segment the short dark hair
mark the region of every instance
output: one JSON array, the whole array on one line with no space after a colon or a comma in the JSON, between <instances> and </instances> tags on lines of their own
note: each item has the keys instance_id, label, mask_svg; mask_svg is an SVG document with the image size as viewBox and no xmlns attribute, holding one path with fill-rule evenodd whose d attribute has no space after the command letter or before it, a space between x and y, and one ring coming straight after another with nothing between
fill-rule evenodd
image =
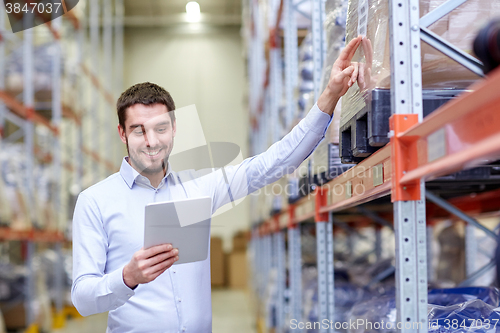
<instances>
[{"instance_id":1,"label":"short dark hair","mask_svg":"<svg viewBox=\"0 0 500 333\"><path fill-rule=\"evenodd\" d=\"M175 104L169 92L163 88L153 83L147 82L135 84L122 93L117 102L117 113L120 126L125 130L126 113L126 109L136 104L150 105L155 104L162 104L166 106L173 123L175 120Z\"/></svg>"}]
</instances>

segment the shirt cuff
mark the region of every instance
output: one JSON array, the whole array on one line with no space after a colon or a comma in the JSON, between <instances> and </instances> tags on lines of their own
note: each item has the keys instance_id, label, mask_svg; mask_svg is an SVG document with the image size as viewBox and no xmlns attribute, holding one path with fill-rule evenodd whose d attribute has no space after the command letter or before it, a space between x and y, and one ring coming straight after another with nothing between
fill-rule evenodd
<instances>
[{"instance_id":1,"label":"shirt cuff","mask_svg":"<svg viewBox=\"0 0 500 333\"><path fill-rule=\"evenodd\" d=\"M108 283L109 290L119 299L125 302L131 297L135 294L134 290L130 289L123 280L123 268L116 270L109 274Z\"/></svg>"},{"instance_id":2,"label":"shirt cuff","mask_svg":"<svg viewBox=\"0 0 500 333\"><path fill-rule=\"evenodd\" d=\"M305 122L308 128L315 133L324 136L332 118L330 115L320 110L316 102L305 118Z\"/></svg>"}]
</instances>

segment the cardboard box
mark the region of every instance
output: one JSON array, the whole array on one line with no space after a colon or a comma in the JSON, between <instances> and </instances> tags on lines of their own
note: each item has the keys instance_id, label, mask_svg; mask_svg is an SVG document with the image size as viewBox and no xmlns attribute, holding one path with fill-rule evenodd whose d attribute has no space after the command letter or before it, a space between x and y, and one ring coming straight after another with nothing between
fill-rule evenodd
<instances>
[{"instance_id":1,"label":"cardboard box","mask_svg":"<svg viewBox=\"0 0 500 333\"><path fill-rule=\"evenodd\" d=\"M233 246L232 248L233 252L242 252L246 251L247 247L247 232L240 231L235 234L232 241Z\"/></svg>"},{"instance_id":2,"label":"cardboard box","mask_svg":"<svg viewBox=\"0 0 500 333\"><path fill-rule=\"evenodd\" d=\"M226 282L225 273L225 257L224 255L222 239L218 237L212 237L211 240L210 254L211 266L211 283L212 287L221 287L225 286Z\"/></svg>"},{"instance_id":3,"label":"cardboard box","mask_svg":"<svg viewBox=\"0 0 500 333\"><path fill-rule=\"evenodd\" d=\"M233 289L246 289L247 287L248 273L246 252L232 252L229 256L228 263L228 267L229 287Z\"/></svg>"},{"instance_id":4,"label":"cardboard box","mask_svg":"<svg viewBox=\"0 0 500 333\"><path fill-rule=\"evenodd\" d=\"M26 313L25 308L23 302L19 302L12 306L9 304L0 304L0 308L2 312L6 329L13 330L22 329L26 327Z\"/></svg>"}]
</instances>

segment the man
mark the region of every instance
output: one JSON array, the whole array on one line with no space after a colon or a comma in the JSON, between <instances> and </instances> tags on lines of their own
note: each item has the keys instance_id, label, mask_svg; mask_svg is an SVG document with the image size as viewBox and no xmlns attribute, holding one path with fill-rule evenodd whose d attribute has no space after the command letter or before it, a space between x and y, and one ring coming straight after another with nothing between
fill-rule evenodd
<instances>
[{"instance_id":1,"label":"man","mask_svg":"<svg viewBox=\"0 0 500 333\"><path fill-rule=\"evenodd\" d=\"M142 248L144 232L144 208L147 203L205 196L213 197L212 213L220 207L278 179L283 171L298 167L323 138L338 100L357 79L358 67L350 61L361 41L359 37L349 43L334 64L327 87L309 113L288 135L261 154L247 159L238 165L225 168L225 175L220 170L186 182L169 167L168 158L173 147L176 128L173 99L163 88L148 82L133 86L123 93L117 103L119 123L118 130L121 139L127 146L128 156L123 160L120 171L84 191L79 195L74 214L73 229L73 273L72 302L83 316L109 311L107 332L187 332L202 333L211 332L210 260L173 266L181 254L168 243L146 249ZM228 183L231 192L228 196Z\"/></svg>"}]
</instances>

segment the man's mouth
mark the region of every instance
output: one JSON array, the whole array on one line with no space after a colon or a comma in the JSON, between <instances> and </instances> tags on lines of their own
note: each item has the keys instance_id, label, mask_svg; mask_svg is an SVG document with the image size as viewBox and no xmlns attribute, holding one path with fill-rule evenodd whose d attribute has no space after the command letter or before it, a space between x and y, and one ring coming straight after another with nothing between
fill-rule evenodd
<instances>
[{"instance_id":1,"label":"man's mouth","mask_svg":"<svg viewBox=\"0 0 500 333\"><path fill-rule=\"evenodd\" d=\"M154 157L158 155L161 150L162 149L156 149L158 150L150 151L145 151L144 153L150 157Z\"/></svg>"}]
</instances>

